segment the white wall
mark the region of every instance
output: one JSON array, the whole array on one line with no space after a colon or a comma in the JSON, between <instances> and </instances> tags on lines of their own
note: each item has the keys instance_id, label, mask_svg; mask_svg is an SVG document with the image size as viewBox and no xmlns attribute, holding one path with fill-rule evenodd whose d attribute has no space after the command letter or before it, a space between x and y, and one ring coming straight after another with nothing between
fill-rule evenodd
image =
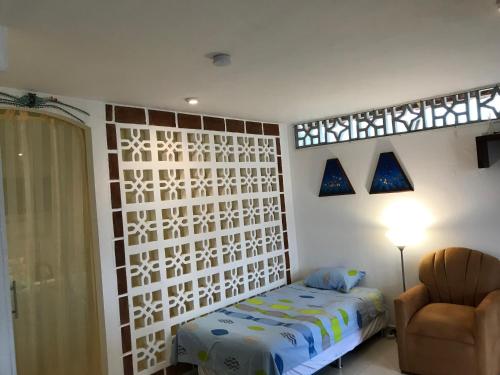
<instances>
[{"instance_id":1,"label":"white wall","mask_svg":"<svg viewBox=\"0 0 500 375\"><path fill-rule=\"evenodd\" d=\"M427 233L427 238L417 246L411 247L405 251L408 285L412 286L418 282L418 262L424 254L435 249L450 246L466 246L500 257L500 162L488 169L478 170L477 163L475 137L486 132L488 125L480 124L418 133L300 150L290 149L290 158L300 276L304 276L314 268L329 265L342 265L358 267L368 272L365 285L380 288L384 293L391 308L393 298L401 292L401 273L399 253L385 236L386 230L379 219L384 209L396 199L405 198L414 199L427 208L433 216L434 222ZM368 191L379 152L394 151L414 184L415 192L394 194L368 195ZM328 158L339 158L356 191L356 195L318 198L318 194L325 164ZM289 126L289 140L293 149L293 127Z\"/></svg>"},{"instance_id":2,"label":"white wall","mask_svg":"<svg viewBox=\"0 0 500 375\"><path fill-rule=\"evenodd\" d=\"M299 279L299 258L297 246L295 216L293 194L293 183L291 173L291 167L290 152L294 153L294 140L288 136L288 126L280 124L280 141L282 156L282 164L284 180L285 205L286 211L287 229L289 246L290 266L290 270L292 278L292 282Z\"/></svg>"}]
</instances>

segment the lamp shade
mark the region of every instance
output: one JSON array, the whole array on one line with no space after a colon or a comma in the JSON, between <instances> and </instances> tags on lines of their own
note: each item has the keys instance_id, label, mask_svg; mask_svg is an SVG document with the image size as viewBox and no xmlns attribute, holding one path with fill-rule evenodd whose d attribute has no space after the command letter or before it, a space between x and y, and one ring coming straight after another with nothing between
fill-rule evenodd
<instances>
[{"instance_id":1,"label":"lamp shade","mask_svg":"<svg viewBox=\"0 0 500 375\"><path fill-rule=\"evenodd\" d=\"M430 224L432 220L430 213L420 204L416 201L404 199L402 200L393 201L385 210L383 214L383 221L388 230L385 234L393 244L398 247L402 246L404 247L418 244L424 239L426 230Z\"/></svg>"},{"instance_id":2,"label":"lamp shade","mask_svg":"<svg viewBox=\"0 0 500 375\"><path fill-rule=\"evenodd\" d=\"M0 71L4 71L7 70L8 65L7 56L7 28L3 26L0 26Z\"/></svg>"},{"instance_id":3,"label":"lamp shade","mask_svg":"<svg viewBox=\"0 0 500 375\"><path fill-rule=\"evenodd\" d=\"M404 247L418 244L423 240L424 236L424 231L421 229L405 228L407 229L401 228L394 229L390 229L386 234L389 239L395 246L399 247L403 246Z\"/></svg>"}]
</instances>

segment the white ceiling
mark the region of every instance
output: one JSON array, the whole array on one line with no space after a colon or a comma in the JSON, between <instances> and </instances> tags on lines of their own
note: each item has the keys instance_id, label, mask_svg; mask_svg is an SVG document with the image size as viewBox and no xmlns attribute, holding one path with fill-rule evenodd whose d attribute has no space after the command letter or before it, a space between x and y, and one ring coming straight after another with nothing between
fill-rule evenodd
<instances>
[{"instance_id":1,"label":"white ceiling","mask_svg":"<svg viewBox=\"0 0 500 375\"><path fill-rule=\"evenodd\" d=\"M0 23L9 27L9 70L0 74L0 86L4 86L130 104L289 123L382 106L483 85L500 81L500 15L493 0L150 0L0 0ZM204 56L213 50L232 54L233 65L218 69ZM189 96L199 97L200 105L190 108L183 100Z\"/></svg>"}]
</instances>

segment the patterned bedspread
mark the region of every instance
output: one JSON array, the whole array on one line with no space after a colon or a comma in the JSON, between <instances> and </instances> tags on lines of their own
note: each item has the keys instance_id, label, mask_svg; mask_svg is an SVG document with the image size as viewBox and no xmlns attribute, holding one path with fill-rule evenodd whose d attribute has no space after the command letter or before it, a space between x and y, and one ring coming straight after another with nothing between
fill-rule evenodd
<instances>
[{"instance_id":1,"label":"patterned bedspread","mask_svg":"<svg viewBox=\"0 0 500 375\"><path fill-rule=\"evenodd\" d=\"M287 371L308 360L359 329L385 310L382 293L376 289L356 287L346 294L334 291L309 288L298 282L264 294L251 298L232 306L220 309L206 316L195 320L182 326L179 330L174 345L174 361L183 362L200 365L213 370L218 374L277 375Z\"/></svg>"}]
</instances>

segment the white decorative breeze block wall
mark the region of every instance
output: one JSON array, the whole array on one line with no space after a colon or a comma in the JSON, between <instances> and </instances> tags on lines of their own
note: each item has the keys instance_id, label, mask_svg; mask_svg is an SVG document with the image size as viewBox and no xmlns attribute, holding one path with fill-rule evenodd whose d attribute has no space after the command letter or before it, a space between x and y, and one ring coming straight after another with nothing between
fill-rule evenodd
<instances>
[{"instance_id":1,"label":"white decorative breeze block wall","mask_svg":"<svg viewBox=\"0 0 500 375\"><path fill-rule=\"evenodd\" d=\"M155 374L168 366L172 340L178 325L207 313L286 283L289 266L288 253L285 254L284 209L280 192L279 138L268 135L125 123L119 123L115 117L114 124L108 124L108 146L110 142L110 170L112 199L114 214L117 257L122 257L123 267L117 269L121 316L125 374ZM117 181L113 182L113 172Z\"/></svg>"}]
</instances>

